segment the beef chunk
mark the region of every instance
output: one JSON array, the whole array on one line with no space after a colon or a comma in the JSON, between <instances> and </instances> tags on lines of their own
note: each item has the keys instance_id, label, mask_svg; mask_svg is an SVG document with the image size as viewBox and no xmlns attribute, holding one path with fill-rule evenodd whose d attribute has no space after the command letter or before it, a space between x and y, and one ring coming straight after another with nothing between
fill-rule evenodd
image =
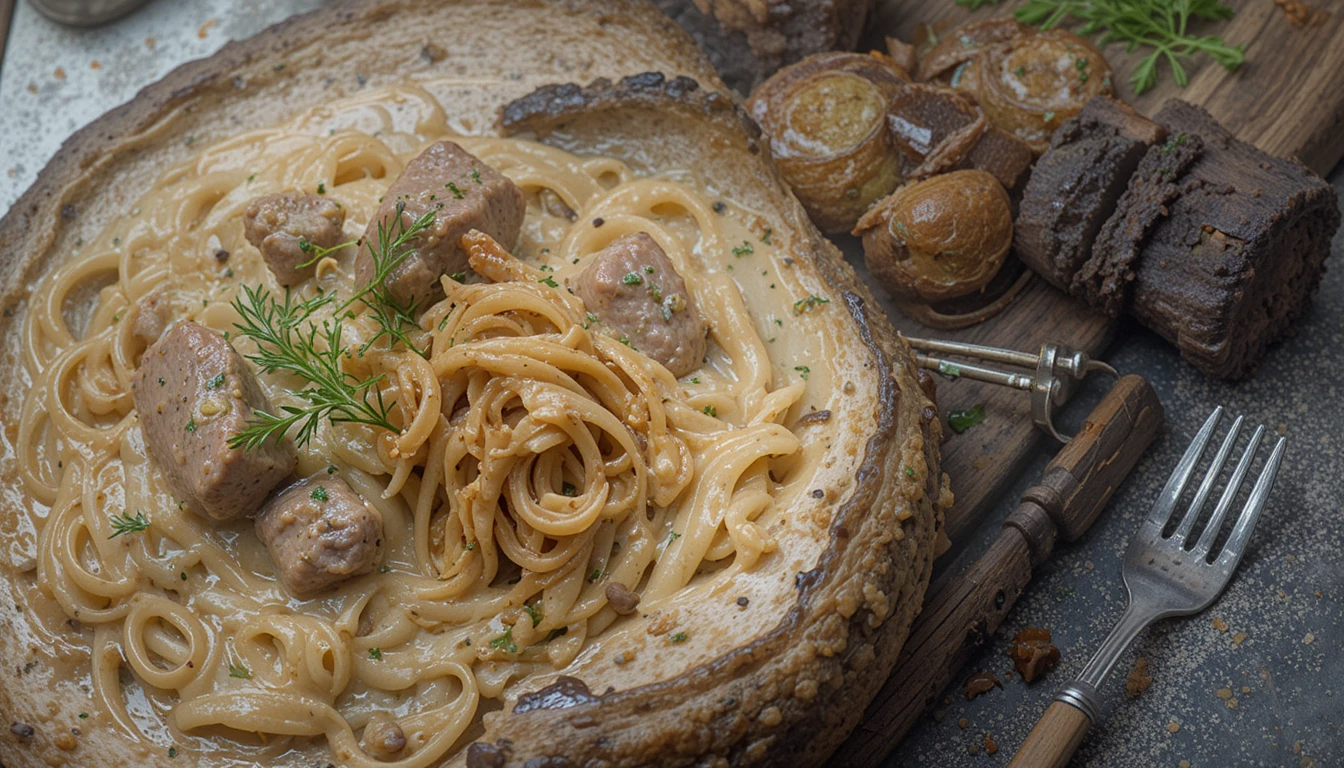
<instances>
[{"instance_id":1,"label":"beef chunk","mask_svg":"<svg viewBox=\"0 0 1344 768\"><path fill-rule=\"evenodd\" d=\"M1166 142L1149 148L1110 217L1106 220L1092 248L1091 256L1072 278L1069 292L1112 316L1118 316L1124 309L1142 247L1153 226L1168 214L1168 207L1186 188L1195 189L1198 183L1183 176L1201 154L1203 143L1197 134L1178 133L1169 137Z\"/></svg>"},{"instance_id":2,"label":"beef chunk","mask_svg":"<svg viewBox=\"0 0 1344 768\"><path fill-rule=\"evenodd\" d=\"M294 484L274 497L255 519L256 536L268 548L280 580L290 594L298 598L309 598L350 577L371 572L377 560L383 538L383 519L340 476L321 471Z\"/></svg>"},{"instance_id":3,"label":"beef chunk","mask_svg":"<svg viewBox=\"0 0 1344 768\"><path fill-rule=\"evenodd\" d=\"M1080 113L1057 129L1046 152L1041 156L1025 186L1015 226L1014 251L1022 261L1053 284L1067 290L1081 266L1090 257L1094 240L1149 148L1165 139L1165 130L1121 102L1100 95L1090 100Z\"/></svg>"},{"instance_id":4,"label":"beef chunk","mask_svg":"<svg viewBox=\"0 0 1344 768\"><path fill-rule=\"evenodd\" d=\"M399 179L388 189L378 210L366 230L356 262L357 283L362 286L371 283L377 274L372 249L379 246L379 226L394 239L427 212L435 212L433 223L409 243L412 252L386 277L385 284L394 299L407 304L415 303L423 309L426 301L441 293L440 277L467 269L467 257L459 244L460 237L472 229L483 231L509 250L516 246L525 211L523 192L511 181L451 141L441 141L431 145L406 165ZM396 221L400 210L401 222Z\"/></svg>"},{"instance_id":5,"label":"beef chunk","mask_svg":"<svg viewBox=\"0 0 1344 768\"><path fill-rule=\"evenodd\" d=\"M133 380L133 395L146 445L172 491L194 511L223 521L254 512L269 493L295 466L295 451L290 441L270 442L249 450L230 448L229 439L243 429L255 410L273 411L258 381L239 354L220 334L188 320L177 324L145 353Z\"/></svg>"},{"instance_id":6,"label":"beef chunk","mask_svg":"<svg viewBox=\"0 0 1344 768\"><path fill-rule=\"evenodd\" d=\"M684 282L661 247L647 234L643 232L619 238L593 256L587 266L574 280L574 290L606 331L627 341L634 348L667 367L676 376L682 376L701 367L706 347L706 327Z\"/></svg>"},{"instance_id":7,"label":"beef chunk","mask_svg":"<svg viewBox=\"0 0 1344 768\"><path fill-rule=\"evenodd\" d=\"M1177 345L1185 359L1211 376L1236 380L1250 373L1269 345L1287 335L1293 322L1304 313L1321 280L1333 236L1341 221L1335 189L1295 160L1276 158L1236 139L1201 108L1173 98L1155 116L1171 135L1199 135L1204 149L1184 175L1188 183L1145 239L1131 291L1130 311L1143 323Z\"/></svg>"},{"instance_id":8,"label":"beef chunk","mask_svg":"<svg viewBox=\"0 0 1344 768\"><path fill-rule=\"evenodd\" d=\"M983 130L975 131L974 124L983 119L979 109L968 97L949 89L933 85L911 84L902 89L890 109L888 120L893 140L900 153L902 175L908 178L955 170L976 169L988 172L1016 199L1033 161L1033 152L1024 142L992 125L983 125Z\"/></svg>"},{"instance_id":9,"label":"beef chunk","mask_svg":"<svg viewBox=\"0 0 1344 768\"><path fill-rule=\"evenodd\" d=\"M244 216L244 230L247 241L258 249L269 267L283 286L293 286L313 275L315 265L301 266L314 258L311 246L332 248L345 240L343 228L346 213L343 208L333 200L314 194L287 192L255 198L248 206Z\"/></svg>"}]
</instances>

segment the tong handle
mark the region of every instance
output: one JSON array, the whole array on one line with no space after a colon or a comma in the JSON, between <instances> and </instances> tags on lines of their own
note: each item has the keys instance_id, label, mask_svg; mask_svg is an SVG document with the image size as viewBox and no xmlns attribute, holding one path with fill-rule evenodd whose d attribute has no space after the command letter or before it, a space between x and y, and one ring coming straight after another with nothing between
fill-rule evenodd
<instances>
[{"instance_id":1,"label":"tong handle","mask_svg":"<svg viewBox=\"0 0 1344 768\"><path fill-rule=\"evenodd\" d=\"M1096 519L1115 490L1130 472L1163 425L1165 417L1163 408L1150 384L1139 376L1127 375L1118 379L1103 399L1089 414L1078 434L1060 450L1047 466L1040 481L1025 492L1020 506L1004 523L1022 531L1033 549L1033 564L1043 561L1053 547L1054 530L1066 541L1074 541L1085 533ZM1040 510L1044 512L1052 526L1038 519Z\"/></svg>"}]
</instances>

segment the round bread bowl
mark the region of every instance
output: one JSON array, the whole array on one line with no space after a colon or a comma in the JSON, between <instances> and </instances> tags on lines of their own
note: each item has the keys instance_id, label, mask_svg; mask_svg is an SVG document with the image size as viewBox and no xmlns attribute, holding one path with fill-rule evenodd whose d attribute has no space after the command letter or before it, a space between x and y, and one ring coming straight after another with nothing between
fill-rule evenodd
<instances>
[{"instance_id":1,"label":"round bread bowl","mask_svg":"<svg viewBox=\"0 0 1344 768\"><path fill-rule=\"evenodd\" d=\"M523 135L575 152L618 157L640 173L673 172L772 223L786 253L778 266L832 302L802 316L791 354L809 353L813 372L805 407L830 413L791 424L813 451L813 491L794 502L779 551L758 565L749 584L718 591L722 601L680 606L679 621L704 641L642 654L638 664L614 665L607 654L586 652L563 670L516 679L506 690L502 710L490 713L447 762L480 766L560 765L810 765L819 763L843 740L891 669L928 586L935 536L950 498L938 460L939 420L919 386L910 353L837 250L816 232L775 171L758 130L726 94L711 68L682 31L643 2L413 2L354 0L295 18L175 71L73 136L0 224L3 359L0 392L18 393L31 385L21 359L26 296L37 279L68 258L167 169L200 147L254 127L268 126L330 99L411 78L448 107L457 133ZM0 634L0 663L24 672L0 689L0 714L34 729L28 738L10 732L0 743L3 765L217 765L218 755L175 754L151 737L128 738L97 713L78 719L87 706L88 632L72 622L66 635L47 638L25 617L56 609L32 567L41 509L22 495L14 442L21 396L6 397L0 477L9 489L0 518L0 579L7 630ZM303 765L342 758L317 745L287 753L284 764ZM747 292L752 310L786 312L794 299ZM520 697L549 686L560 706L518 706ZM748 594L750 609L722 610Z\"/></svg>"}]
</instances>

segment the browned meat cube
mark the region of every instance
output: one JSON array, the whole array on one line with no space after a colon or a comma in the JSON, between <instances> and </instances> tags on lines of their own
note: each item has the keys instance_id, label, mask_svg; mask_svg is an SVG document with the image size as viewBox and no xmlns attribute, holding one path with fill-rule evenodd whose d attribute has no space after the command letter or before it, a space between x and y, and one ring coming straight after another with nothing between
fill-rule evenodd
<instances>
[{"instance_id":1,"label":"browned meat cube","mask_svg":"<svg viewBox=\"0 0 1344 768\"><path fill-rule=\"evenodd\" d=\"M394 299L405 304L414 302L423 310L426 301L441 293L440 277L467 270L467 257L458 240L472 228L485 232L510 251L516 246L525 210L525 199L520 189L511 181L451 141L440 141L430 146L406 165L399 179L388 189L379 209L367 227L356 263L357 286L366 286L374 280L377 272L372 249L379 247L379 225L392 240L431 210L436 214L431 225L410 243L411 253L385 278L385 284ZM400 226L395 219L398 208L402 210Z\"/></svg>"},{"instance_id":2,"label":"browned meat cube","mask_svg":"<svg viewBox=\"0 0 1344 768\"><path fill-rule=\"evenodd\" d=\"M350 577L371 572L378 558L383 536L383 519L341 477L322 471L294 484L274 497L256 518L255 528L258 539L266 546L275 564L277 575L287 591L296 598L308 598Z\"/></svg>"},{"instance_id":3,"label":"browned meat cube","mask_svg":"<svg viewBox=\"0 0 1344 768\"><path fill-rule=\"evenodd\" d=\"M244 228L246 239L260 251L267 264L282 285L293 286L313 275L314 265L300 266L312 260L314 255L310 246L332 248L345 240L343 228L346 213L336 201L313 194L288 192L255 198L245 211Z\"/></svg>"},{"instance_id":4,"label":"browned meat cube","mask_svg":"<svg viewBox=\"0 0 1344 768\"><path fill-rule=\"evenodd\" d=\"M274 487L293 471L296 455L290 441L269 442L250 450L229 447L229 438L241 431L255 410L270 411L270 404L253 373L229 342L218 333L190 321L182 321L146 351L133 380L133 397L148 450L162 471L171 490L194 511L223 521L254 512Z\"/></svg>"},{"instance_id":5,"label":"browned meat cube","mask_svg":"<svg viewBox=\"0 0 1344 768\"><path fill-rule=\"evenodd\" d=\"M706 325L701 318L684 282L661 247L645 232L620 237L593 256L589 264L574 280L574 290L609 333L628 342L632 347L667 367L674 375L680 377L701 367L706 347Z\"/></svg>"}]
</instances>

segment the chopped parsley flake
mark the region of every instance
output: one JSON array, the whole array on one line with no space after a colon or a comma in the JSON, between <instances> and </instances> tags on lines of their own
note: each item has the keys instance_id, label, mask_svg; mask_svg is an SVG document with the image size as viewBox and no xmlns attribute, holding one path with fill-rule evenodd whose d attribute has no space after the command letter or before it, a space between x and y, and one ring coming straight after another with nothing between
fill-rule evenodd
<instances>
[{"instance_id":1,"label":"chopped parsley flake","mask_svg":"<svg viewBox=\"0 0 1344 768\"><path fill-rule=\"evenodd\" d=\"M562 485L562 495L569 497L572 497L576 495L577 489L574 485L568 482L564 482Z\"/></svg>"},{"instance_id":2,"label":"chopped parsley flake","mask_svg":"<svg viewBox=\"0 0 1344 768\"><path fill-rule=\"evenodd\" d=\"M235 678L248 679L252 678L252 674L246 666L240 665L229 664L229 676Z\"/></svg>"},{"instance_id":3,"label":"chopped parsley flake","mask_svg":"<svg viewBox=\"0 0 1344 768\"><path fill-rule=\"evenodd\" d=\"M324 182L319 182L317 189L317 193L320 195L324 195L326 192L326 186Z\"/></svg>"},{"instance_id":4,"label":"chopped parsley flake","mask_svg":"<svg viewBox=\"0 0 1344 768\"><path fill-rule=\"evenodd\" d=\"M383 654L380 648L376 647L371 647L368 652L370 659L377 660L382 660Z\"/></svg>"},{"instance_id":5,"label":"chopped parsley flake","mask_svg":"<svg viewBox=\"0 0 1344 768\"><path fill-rule=\"evenodd\" d=\"M542 616L541 612L533 605L524 604L523 609L528 615L534 628L541 622Z\"/></svg>"},{"instance_id":6,"label":"chopped parsley flake","mask_svg":"<svg viewBox=\"0 0 1344 768\"><path fill-rule=\"evenodd\" d=\"M477 184L482 184L481 175L478 169L473 168L470 174L471 179Z\"/></svg>"},{"instance_id":7,"label":"chopped parsley flake","mask_svg":"<svg viewBox=\"0 0 1344 768\"><path fill-rule=\"evenodd\" d=\"M641 285L643 282L643 278L639 275L633 272L623 275L622 282L623 284L632 286L635 285Z\"/></svg>"},{"instance_id":8,"label":"chopped parsley flake","mask_svg":"<svg viewBox=\"0 0 1344 768\"><path fill-rule=\"evenodd\" d=\"M603 577L604 573L603 569L599 568L595 568L589 575L587 580L591 583L595 583Z\"/></svg>"},{"instance_id":9,"label":"chopped parsley flake","mask_svg":"<svg viewBox=\"0 0 1344 768\"><path fill-rule=\"evenodd\" d=\"M558 283L549 275L537 281L552 288L559 288Z\"/></svg>"},{"instance_id":10,"label":"chopped parsley flake","mask_svg":"<svg viewBox=\"0 0 1344 768\"><path fill-rule=\"evenodd\" d=\"M450 190L456 199L464 199L465 195L457 186L454 182L449 182L444 186Z\"/></svg>"},{"instance_id":11,"label":"chopped parsley flake","mask_svg":"<svg viewBox=\"0 0 1344 768\"><path fill-rule=\"evenodd\" d=\"M916 476L916 472L913 468L907 467L904 471L907 476L912 478Z\"/></svg>"},{"instance_id":12,"label":"chopped parsley flake","mask_svg":"<svg viewBox=\"0 0 1344 768\"><path fill-rule=\"evenodd\" d=\"M793 306L793 311L795 315L811 312L816 308L822 305L829 304L831 300L813 295L809 295L803 299L796 301Z\"/></svg>"},{"instance_id":13,"label":"chopped parsley flake","mask_svg":"<svg viewBox=\"0 0 1344 768\"><path fill-rule=\"evenodd\" d=\"M319 485L314 488L310 495L310 498L316 501L323 502L329 500L329 494L324 486Z\"/></svg>"},{"instance_id":14,"label":"chopped parsley flake","mask_svg":"<svg viewBox=\"0 0 1344 768\"><path fill-rule=\"evenodd\" d=\"M450 275L451 279L459 283L465 283L467 277L465 272L455 272Z\"/></svg>"},{"instance_id":15,"label":"chopped parsley flake","mask_svg":"<svg viewBox=\"0 0 1344 768\"><path fill-rule=\"evenodd\" d=\"M216 389L223 385L224 379L224 374L221 372L207 381L206 386L209 389Z\"/></svg>"},{"instance_id":16,"label":"chopped parsley flake","mask_svg":"<svg viewBox=\"0 0 1344 768\"><path fill-rule=\"evenodd\" d=\"M748 241L744 240L740 246L732 248L732 253L735 257L740 258L754 253L754 249Z\"/></svg>"},{"instance_id":17,"label":"chopped parsley flake","mask_svg":"<svg viewBox=\"0 0 1344 768\"><path fill-rule=\"evenodd\" d=\"M688 638L688 634L683 631L682 632L678 632L672 635L670 639L672 643L679 643L683 642Z\"/></svg>"},{"instance_id":18,"label":"chopped parsley flake","mask_svg":"<svg viewBox=\"0 0 1344 768\"><path fill-rule=\"evenodd\" d=\"M512 637L512 626L505 628L504 633L490 642L490 647L511 654L517 653L518 649Z\"/></svg>"},{"instance_id":19,"label":"chopped parsley flake","mask_svg":"<svg viewBox=\"0 0 1344 768\"><path fill-rule=\"evenodd\" d=\"M197 425L193 418L190 418L185 428L187 432L194 433L197 429Z\"/></svg>"},{"instance_id":20,"label":"chopped parsley flake","mask_svg":"<svg viewBox=\"0 0 1344 768\"><path fill-rule=\"evenodd\" d=\"M983 404L978 404L970 408L948 411L948 424L955 433L960 434L965 432L974 426L983 422L985 415Z\"/></svg>"},{"instance_id":21,"label":"chopped parsley flake","mask_svg":"<svg viewBox=\"0 0 1344 768\"><path fill-rule=\"evenodd\" d=\"M703 413L712 417L717 417L717 411L714 405L706 405L703 409Z\"/></svg>"},{"instance_id":22,"label":"chopped parsley flake","mask_svg":"<svg viewBox=\"0 0 1344 768\"><path fill-rule=\"evenodd\" d=\"M794 366L795 371L799 372L802 379L807 380L809 376L810 372L810 367L805 365Z\"/></svg>"}]
</instances>

